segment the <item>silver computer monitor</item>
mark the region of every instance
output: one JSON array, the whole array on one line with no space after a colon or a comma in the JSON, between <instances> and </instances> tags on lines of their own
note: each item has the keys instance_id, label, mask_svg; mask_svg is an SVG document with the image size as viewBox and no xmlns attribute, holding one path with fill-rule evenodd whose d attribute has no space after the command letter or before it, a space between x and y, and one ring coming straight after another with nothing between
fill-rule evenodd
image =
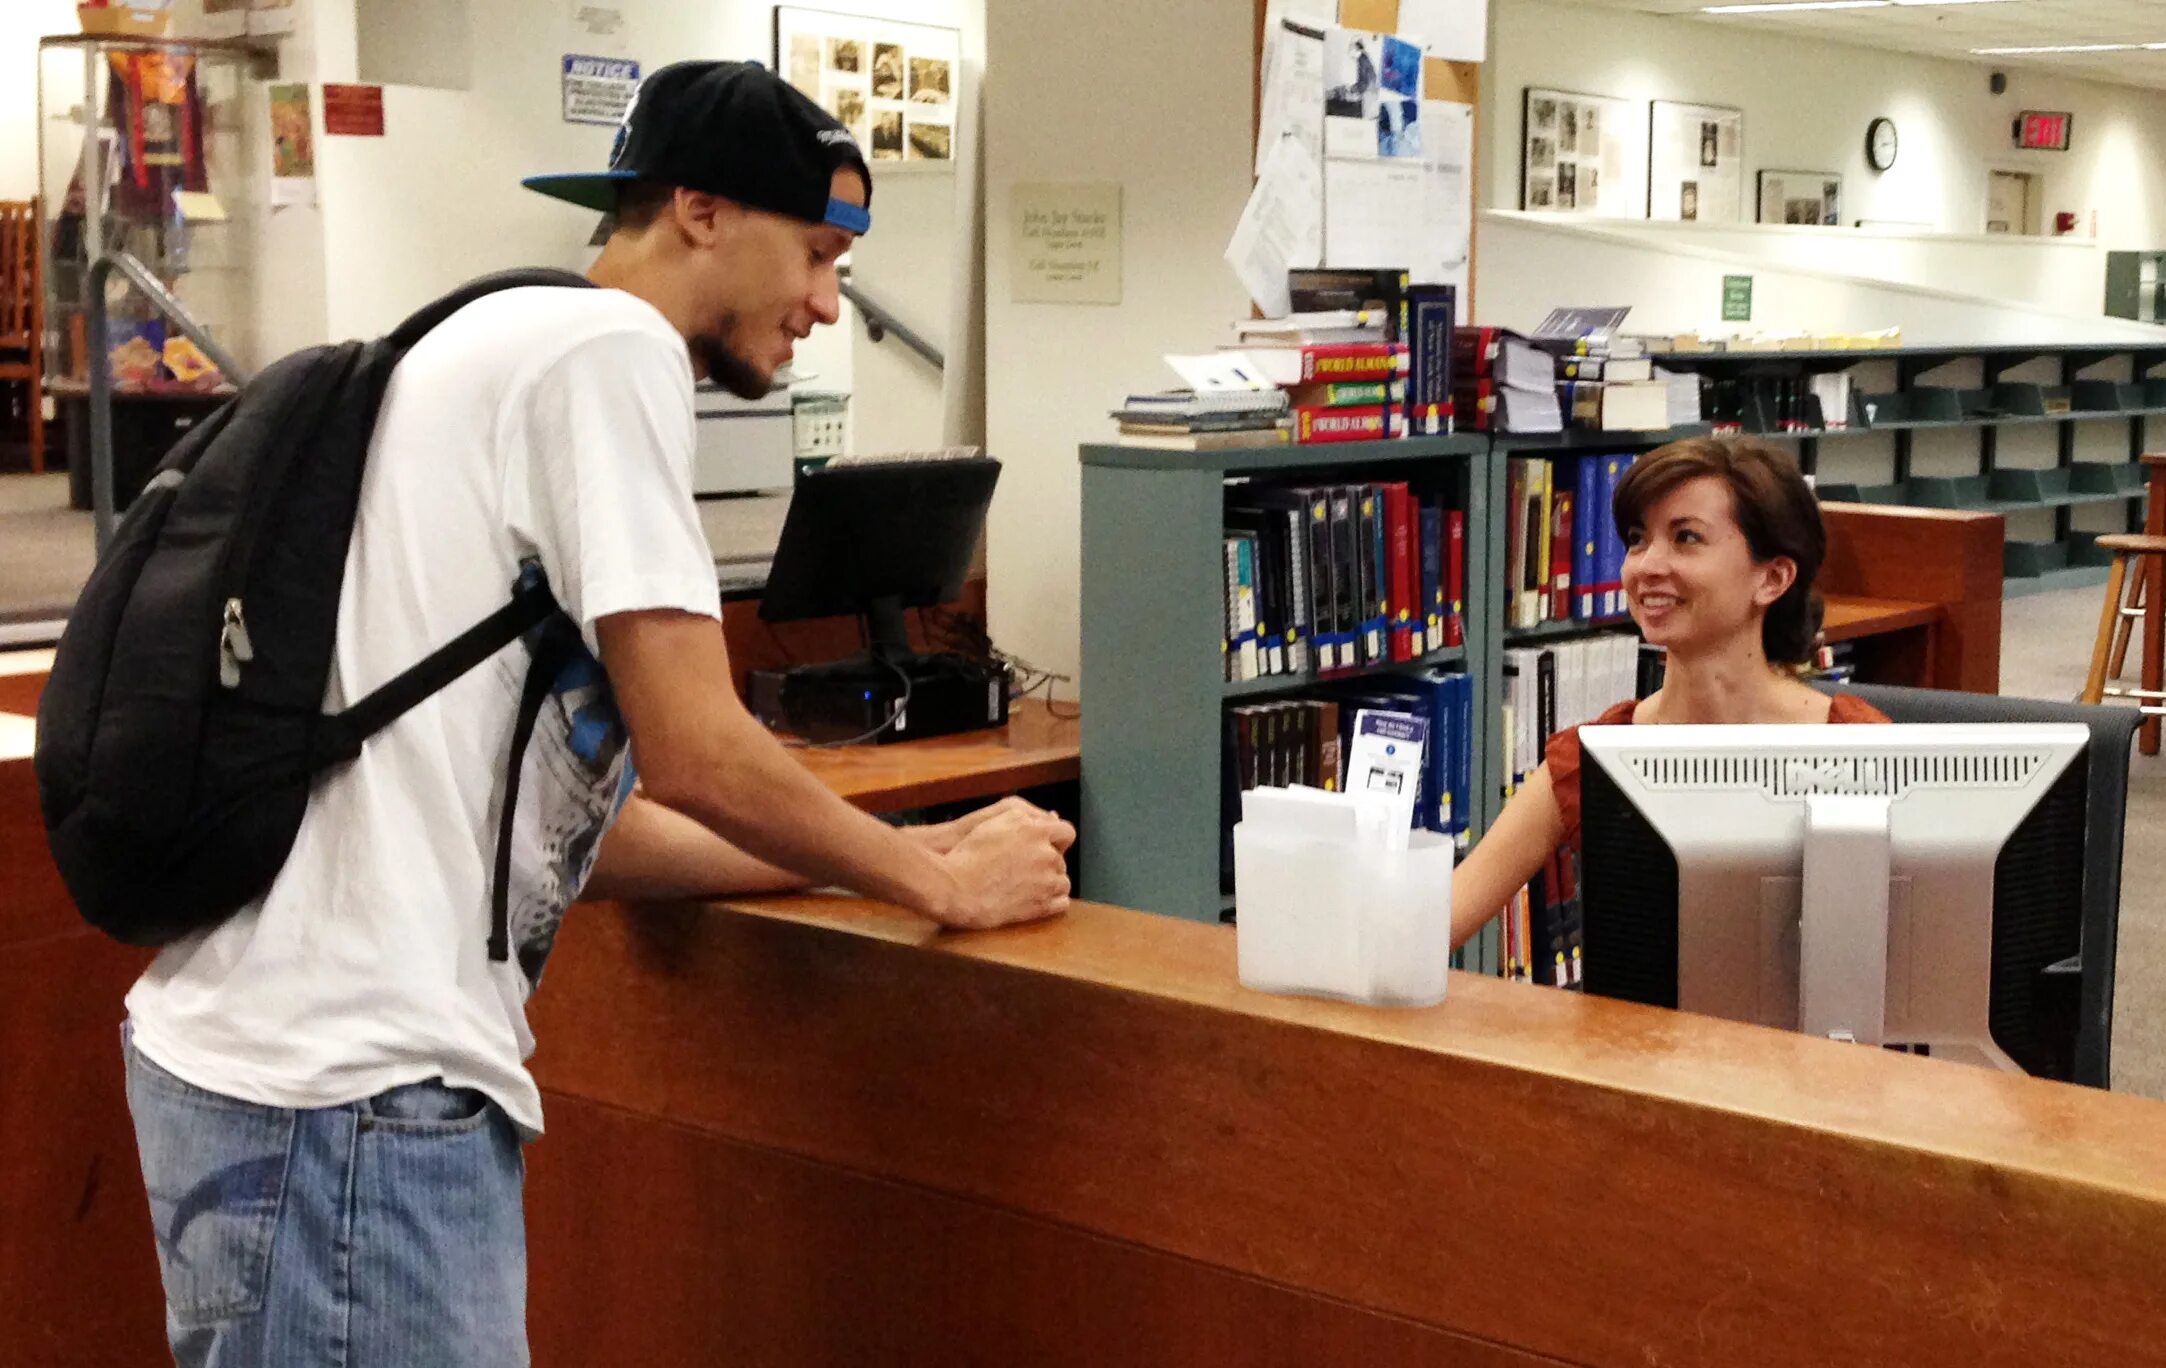
<instances>
[{"instance_id":1,"label":"silver computer monitor","mask_svg":"<svg viewBox=\"0 0 2166 1368\"><path fill-rule=\"evenodd\" d=\"M2073 1057L2074 1011L2064 1011L2051 972L2079 954L2087 728L2077 724L1585 727L1582 738L1584 978L1587 991L1983 1065L2067 1078Z\"/></svg>"}]
</instances>

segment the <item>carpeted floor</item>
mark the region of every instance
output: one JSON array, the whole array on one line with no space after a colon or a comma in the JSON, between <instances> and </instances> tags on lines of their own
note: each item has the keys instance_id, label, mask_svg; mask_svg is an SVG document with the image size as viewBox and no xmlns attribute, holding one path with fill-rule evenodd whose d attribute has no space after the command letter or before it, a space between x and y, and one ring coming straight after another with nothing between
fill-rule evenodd
<instances>
[{"instance_id":1,"label":"carpeted floor","mask_svg":"<svg viewBox=\"0 0 2166 1368\"><path fill-rule=\"evenodd\" d=\"M2166 1100L2166 754L2148 756L2132 754L2125 828L2113 1043L2113 1088ZM2002 693L2066 701L2075 699L2084 684L2104 589L2091 587L2007 600L2003 612ZM2131 677L2138 656L2131 652Z\"/></svg>"},{"instance_id":2,"label":"carpeted floor","mask_svg":"<svg viewBox=\"0 0 2166 1368\"><path fill-rule=\"evenodd\" d=\"M94 560L92 516L69 509L66 474L0 475L0 622L63 617L87 578ZM772 555L789 501L786 495L702 499L699 504L703 526L718 564L726 566Z\"/></svg>"}]
</instances>

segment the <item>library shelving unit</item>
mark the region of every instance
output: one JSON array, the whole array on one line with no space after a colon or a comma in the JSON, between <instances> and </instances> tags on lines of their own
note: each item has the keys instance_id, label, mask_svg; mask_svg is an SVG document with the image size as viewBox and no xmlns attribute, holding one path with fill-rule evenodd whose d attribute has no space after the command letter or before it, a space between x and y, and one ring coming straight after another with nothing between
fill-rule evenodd
<instances>
[{"instance_id":1,"label":"library shelving unit","mask_svg":"<svg viewBox=\"0 0 2166 1368\"><path fill-rule=\"evenodd\" d=\"M1494 594L1475 591L1494 579L1491 549L1496 520L1490 439L1478 434L1191 453L1099 444L1081 447L1081 665L1091 693L1082 721L1081 817L1092 838L1081 849L1082 897L1215 923L1227 905L1218 885L1222 712L1229 701L1303 692L1317 686L1314 676L1275 676L1232 684L1223 679L1223 519L1229 483L1246 480L1317 485L1406 479L1445 486L1466 511L1464 644L1402 663L1369 667L1375 673L1456 662L1472 677L1477 717L1493 712ZM1477 735L1475 761L1478 821L1485 747Z\"/></svg>"},{"instance_id":2,"label":"library shelving unit","mask_svg":"<svg viewBox=\"0 0 2166 1368\"><path fill-rule=\"evenodd\" d=\"M1763 434L1799 442L1800 464L1815 473L1823 438L1885 432L1894 443L1890 478L1883 483L1820 482L1823 499L2017 514L2049 509L2055 518L2052 540L2009 540L2003 565L2011 593L2100 581L2105 560L2091 545L2093 535L2072 528L2073 509L2086 504L2121 505L2128 530L2142 527L2143 475L2136 458L2147 449L2148 419L2166 415L2166 380L2151 373L2166 361L2166 332L2158 343L2003 344L1840 350L1657 353L1654 362L1665 369L1696 372L1711 381L1793 379L1842 371L1870 363L1893 363L1897 379L1892 392L1854 394L1847 427ZM1979 445L1974 474L1919 476L1911 468L1916 433L1973 430ZM2002 466L1998 456L2001 431L2028 426L2050 426L2056 434L2056 464L2049 467ZM2127 425L2127 460L2078 460L2078 424L2110 422ZM1974 389L1925 383L1936 370L1965 361L1978 363L1984 384ZM2010 381L2008 374L2033 362L2049 362L2058 372L2056 384ZM2082 372L2125 360L2128 380L2088 378Z\"/></svg>"},{"instance_id":3,"label":"library shelving unit","mask_svg":"<svg viewBox=\"0 0 2166 1368\"><path fill-rule=\"evenodd\" d=\"M1506 460L1514 458L1560 459L1614 454L1639 455L1676 440L1708 435L1711 429L1702 425L1650 431L1607 432L1575 429L1559 434L1495 434L1491 466L1490 523L1487 532L1500 563L1507 538ZM1506 575L1501 567L1486 583L1486 621L1496 624L1496 639L1490 653L1501 671L1503 650L1602 633L1633 630L1629 617L1546 622L1530 629L1508 627ZM1475 811L1486 823L1502 807L1502 708L1492 707L1484 723L1482 789Z\"/></svg>"}]
</instances>

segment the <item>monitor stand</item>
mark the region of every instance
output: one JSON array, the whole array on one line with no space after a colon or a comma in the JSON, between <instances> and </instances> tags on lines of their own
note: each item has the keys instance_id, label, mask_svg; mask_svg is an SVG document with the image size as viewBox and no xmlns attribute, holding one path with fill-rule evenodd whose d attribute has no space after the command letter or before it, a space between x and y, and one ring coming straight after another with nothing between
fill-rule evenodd
<instances>
[{"instance_id":1,"label":"monitor stand","mask_svg":"<svg viewBox=\"0 0 2166 1368\"><path fill-rule=\"evenodd\" d=\"M1891 855L1889 800L1884 796L1814 795L1807 797L1799 952L1798 1026L1803 1033L1878 1046L1885 1043Z\"/></svg>"}]
</instances>

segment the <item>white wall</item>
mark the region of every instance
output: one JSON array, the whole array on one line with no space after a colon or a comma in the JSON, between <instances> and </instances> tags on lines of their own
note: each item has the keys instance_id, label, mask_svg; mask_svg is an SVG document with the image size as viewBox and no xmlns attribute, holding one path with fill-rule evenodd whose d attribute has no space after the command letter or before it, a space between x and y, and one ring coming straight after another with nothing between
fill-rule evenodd
<instances>
[{"instance_id":1,"label":"white wall","mask_svg":"<svg viewBox=\"0 0 2166 1368\"><path fill-rule=\"evenodd\" d=\"M1991 96L1986 66L1799 39L1793 35L1546 0L1495 0L1492 61L1485 75L1490 111L1485 155L1493 161L1496 208L1519 208L1522 88L1534 85L1635 100L1641 137L1626 183L1645 185L1645 101L1659 98L1738 107L1745 112L1747 222L1757 169L1834 171L1843 175L1846 218L1926 222L1947 233L1982 233L1989 169L2029 170L2043 175L2045 222L2057 211L2077 212L2088 234L2090 212L2097 211L2100 241L2112 247L2166 247L2166 95L2010 69L2007 94ZM2024 108L2074 111L2073 148L2068 153L2022 152L2010 147L2010 121ZM1872 117L1894 118L1901 134L1901 155L1892 171L1876 175L1865 162L1864 135Z\"/></svg>"},{"instance_id":2,"label":"white wall","mask_svg":"<svg viewBox=\"0 0 2166 1368\"><path fill-rule=\"evenodd\" d=\"M1128 389L1162 388L1173 381L1160 354L1207 349L1226 337L1229 321L1248 314L1248 301L1220 255L1250 189L1252 34L1248 8L1211 0L1164 0L1121 7L1118 22L1096 22L1065 0L994 0L987 13L986 150L986 369L988 450L1006 463L989 526L988 582L993 633L1003 646L1046 668L1072 673L1078 660L1078 444L1110 433L1106 413ZM1017 303L1010 298L1010 199L1015 184L1040 181L1110 181L1123 185L1123 290L1118 306Z\"/></svg>"},{"instance_id":3,"label":"white wall","mask_svg":"<svg viewBox=\"0 0 2166 1368\"><path fill-rule=\"evenodd\" d=\"M2159 341L2160 332L2150 325L1798 266L1787 266L1710 247L1678 232L1657 239L1609 221L1586 221L1495 211L1481 215L1483 251L1480 314L1485 323L1528 328L1563 301L1632 306L1631 329L1649 332L1734 331L1748 325L1719 323L1724 275L1744 273L1754 276L1752 329L1831 333L1899 326L1908 345L1959 345L1989 342Z\"/></svg>"},{"instance_id":4,"label":"white wall","mask_svg":"<svg viewBox=\"0 0 2166 1368\"><path fill-rule=\"evenodd\" d=\"M681 59L772 59L772 5L735 0L696 6L673 0L614 0L627 22L612 46L576 31L569 5L521 0L462 0L471 11L476 54L470 89L387 86L383 138L331 138L319 140L329 336L364 336L385 330L412 308L466 278L508 265L584 266L595 216L522 189L520 178L539 172L603 167L615 129L562 121L559 65L565 52L629 57L648 71ZM874 231L853 257L861 285L936 340L946 339L955 250L957 174L875 170ZM890 342L874 350L848 311L840 325L819 330L799 348L798 370L819 375L819 386L855 389L853 433L861 449L933 445L941 439L941 393L939 377ZM974 0L856 0L850 12L963 29L967 81L972 51L982 51L982 23ZM334 53L327 42L319 80L354 80L356 44ZM352 27L355 0L318 0Z\"/></svg>"},{"instance_id":5,"label":"white wall","mask_svg":"<svg viewBox=\"0 0 2166 1368\"><path fill-rule=\"evenodd\" d=\"M0 0L0 199L21 200L37 195L37 129L38 37L48 34L74 33L78 28L72 0Z\"/></svg>"}]
</instances>

